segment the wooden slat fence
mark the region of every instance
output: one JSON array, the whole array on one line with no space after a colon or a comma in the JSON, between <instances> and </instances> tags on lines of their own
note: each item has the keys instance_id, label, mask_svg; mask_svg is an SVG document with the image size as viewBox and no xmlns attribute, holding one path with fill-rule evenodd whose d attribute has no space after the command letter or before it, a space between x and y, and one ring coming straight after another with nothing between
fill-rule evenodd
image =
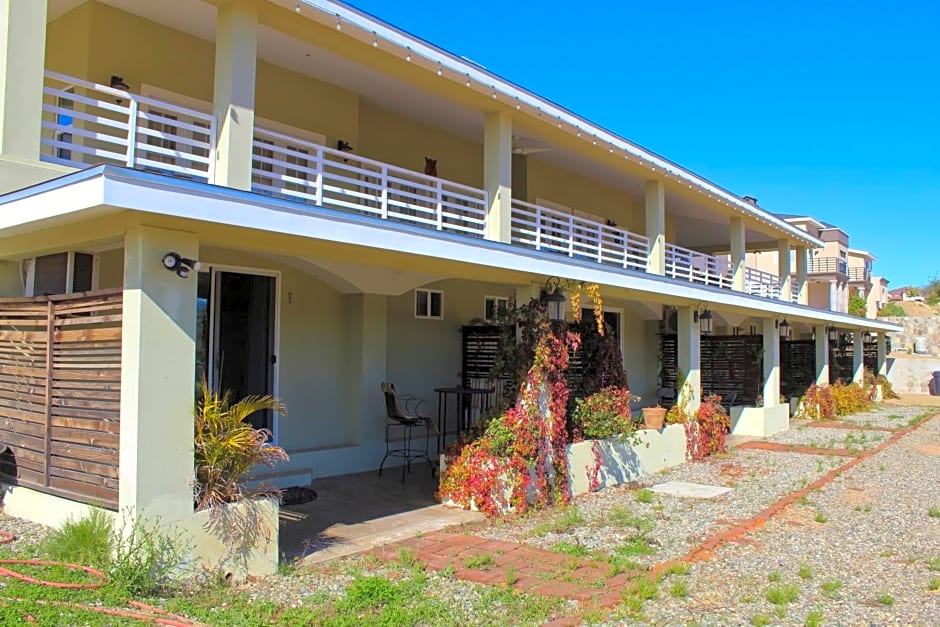
<instances>
[{"instance_id":1,"label":"wooden slat fence","mask_svg":"<svg viewBox=\"0 0 940 627\"><path fill-rule=\"evenodd\" d=\"M105 290L80 294L32 298L0 299L0 452L0 479L67 498L116 510L118 506L122 301L122 290Z\"/></svg>"}]
</instances>

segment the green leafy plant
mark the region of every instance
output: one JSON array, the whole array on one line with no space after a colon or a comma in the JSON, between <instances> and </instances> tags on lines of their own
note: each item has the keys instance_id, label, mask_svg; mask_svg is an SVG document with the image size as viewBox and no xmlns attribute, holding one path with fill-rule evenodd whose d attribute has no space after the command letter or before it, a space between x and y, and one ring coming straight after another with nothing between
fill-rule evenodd
<instances>
[{"instance_id":1,"label":"green leafy plant","mask_svg":"<svg viewBox=\"0 0 940 627\"><path fill-rule=\"evenodd\" d=\"M870 390L867 390L855 383L847 385L838 382L830 386L822 387L813 384L807 390L802 400L799 417L806 419L829 420L839 416L843 416L867 411L872 405Z\"/></svg>"},{"instance_id":2,"label":"green leafy plant","mask_svg":"<svg viewBox=\"0 0 940 627\"><path fill-rule=\"evenodd\" d=\"M892 302L888 302L878 312L878 317L906 317L907 315L904 309L899 304Z\"/></svg>"},{"instance_id":3,"label":"green leafy plant","mask_svg":"<svg viewBox=\"0 0 940 627\"><path fill-rule=\"evenodd\" d=\"M269 445L270 433L267 429L257 429L246 420L256 412L271 411L285 413L284 405L271 396L248 396L235 402L228 391L222 394L212 391L206 381L202 381L199 386L195 414L195 500L198 511L228 503L237 502L249 497L278 495L278 491L270 487L249 488L246 481L251 470L259 465L271 466L289 459L283 448Z\"/></svg>"},{"instance_id":4,"label":"green leafy plant","mask_svg":"<svg viewBox=\"0 0 940 627\"><path fill-rule=\"evenodd\" d=\"M577 400L571 420L576 439L579 435L585 438L598 439L605 439L620 436L627 436L635 431L630 404L634 397L627 389L620 387L607 387L587 397Z\"/></svg>"},{"instance_id":5,"label":"green leafy plant","mask_svg":"<svg viewBox=\"0 0 940 627\"><path fill-rule=\"evenodd\" d=\"M104 569L110 562L114 548L114 520L111 514L95 507L84 517L77 519L68 518L61 528L50 533L43 542L43 549L53 559L72 563L85 564Z\"/></svg>"},{"instance_id":6,"label":"green leafy plant","mask_svg":"<svg viewBox=\"0 0 940 627\"><path fill-rule=\"evenodd\" d=\"M867 304L865 298L856 294L852 294L849 296L848 307L848 314L860 317L865 317L867 312Z\"/></svg>"},{"instance_id":7,"label":"green leafy plant","mask_svg":"<svg viewBox=\"0 0 940 627\"><path fill-rule=\"evenodd\" d=\"M640 503L648 504L654 502L655 495L653 491L647 488L640 488L636 491L635 496L636 500Z\"/></svg>"}]
</instances>

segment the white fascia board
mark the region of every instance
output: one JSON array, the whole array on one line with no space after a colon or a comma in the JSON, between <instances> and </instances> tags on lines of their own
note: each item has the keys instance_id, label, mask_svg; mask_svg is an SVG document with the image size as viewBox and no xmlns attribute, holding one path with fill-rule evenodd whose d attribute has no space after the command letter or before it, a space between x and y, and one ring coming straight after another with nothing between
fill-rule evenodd
<instances>
[{"instance_id":1,"label":"white fascia board","mask_svg":"<svg viewBox=\"0 0 940 627\"><path fill-rule=\"evenodd\" d=\"M871 253L865 250L849 248L848 250L848 254L851 255L868 259L873 260L873 261L878 259Z\"/></svg>"},{"instance_id":2,"label":"white fascia board","mask_svg":"<svg viewBox=\"0 0 940 627\"><path fill-rule=\"evenodd\" d=\"M65 185L42 189L46 186L37 186L34 194L17 193L20 197L0 204L0 235L9 230L14 230L38 222L61 217L100 205L105 185L105 177L87 178L83 177L68 181ZM32 188L23 191L28 193Z\"/></svg>"},{"instance_id":3,"label":"white fascia board","mask_svg":"<svg viewBox=\"0 0 940 627\"><path fill-rule=\"evenodd\" d=\"M502 269L511 269L540 276L554 276L629 289L641 300L660 297L719 305L747 311L749 315L762 316L772 315L787 316L790 320L872 331L901 331L901 326L715 288L707 287L645 273L615 270L590 262L560 257L554 254L528 250L506 244L435 232L427 229L273 199L238 190L189 182L162 176L117 168L103 167L61 179L59 186L0 199L0 215L8 213L24 216L19 224L50 217L49 212L31 217L27 210L56 204L56 215L72 214L104 207L134 211L373 248Z\"/></svg>"},{"instance_id":4,"label":"white fascia board","mask_svg":"<svg viewBox=\"0 0 940 627\"><path fill-rule=\"evenodd\" d=\"M713 195L739 211L770 227L779 230L814 247L823 247L823 242L798 228L690 171L566 109L488 71L484 68L414 36L370 15L343 3L332 0L301 0L302 4L320 11L326 16L373 34L376 39L399 47L403 50L437 64L444 70L468 79L498 93L511 102L518 102L550 119L580 130L586 139L596 140L599 144L627 153L655 172L659 171L673 176L692 187Z\"/></svg>"}]
</instances>

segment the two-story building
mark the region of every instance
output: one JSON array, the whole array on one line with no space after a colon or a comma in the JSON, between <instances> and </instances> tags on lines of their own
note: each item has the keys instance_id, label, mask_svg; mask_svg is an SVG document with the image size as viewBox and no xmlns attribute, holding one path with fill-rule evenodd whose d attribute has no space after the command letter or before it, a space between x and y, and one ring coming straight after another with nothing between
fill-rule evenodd
<instances>
[{"instance_id":1,"label":"two-story building","mask_svg":"<svg viewBox=\"0 0 940 627\"><path fill-rule=\"evenodd\" d=\"M12 298L97 291L114 300L121 316L96 314L102 305L60 297L35 315L47 336L25 334L4 319L7 343L49 337L25 371L0 358L1 377L34 376L19 387L38 405L25 413L17 398L0 399L0 417L27 420L29 437L0 430L32 492L142 509L174 522L192 515L193 386L199 376L236 393L272 393L283 399L289 413L261 419L292 459L274 478L282 484L305 484L314 477L376 468L385 450L382 381L431 399L434 386L452 384L461 369L460 329L512 300L526 302L552 277L599 284L616 328L633 391L649 400L657 395L659 337L667 323L678 336L678 366L687 377L693 408L701 399L700 337L707 319L723 334L747 328L763 338L763 401L753 412L755 433L786 427L787 414L780 396L780 324L816 341L818 380L828 384L828 328L855 333L855 377L862 378L862 335L878 334L882 368L886 333L895 325L849 316L815 294L842 288L814 281L833 259L832 276L845 276L846 259L827 246L844 246L839 230L803 228L646 149L466 60L343 3L330 0L0 0L0 295L11 312ZM70 342L74 362L60 362L51 342ZM778 254L777 264L747 262L755 249ZM111 447L110 463L79 458ZM56 300L74 305L60 321ZM104 334L85 327L117 325ZM50 495L46 513L62 505Z\"/></svg>"}]
</instances>

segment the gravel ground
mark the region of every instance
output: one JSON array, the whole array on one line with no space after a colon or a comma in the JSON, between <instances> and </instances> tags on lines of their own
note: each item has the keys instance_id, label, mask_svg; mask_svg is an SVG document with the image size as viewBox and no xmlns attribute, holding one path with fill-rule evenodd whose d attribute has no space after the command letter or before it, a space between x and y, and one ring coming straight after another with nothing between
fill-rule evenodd
<instances>
[{"instance_id":1,"label":"gravel ground","mask_svg":"<svg viewBox=\"0 0 940 627\"><path fill-rule=\"evenodd\" d=\"M853 450L860 450L872 448L885 440L891 434L883 431L872 431L814 427L812 422L794 427L785 432L767 438L768 441L822 448L837 448Z\"/></svg>"},{"instance_id":2,"label":"gravel ground","mask_svg":"<svg viewBox=\"0 0 940 627\"><path fill-rule=\"evenodd\" d=\"M0 512L0 530L12 532L14 535L14 543L18 550L37 545L50 533L51 528L45 526L40 524L12 517Z\"/></svg>"},{"instance_id":3,"label":"gravel ground","mask_svg":"<svg viewBox=\"0 0 940 627\"><path fill-rule=\"evenodd\" d=\"M876 426L896 428L907 425L914 418L926 412L930 412L931 408L923 407L907 407L886 403L877 405L874 410L853 415L842 418L843 421L866 426Z\"/></svg>"},{"instance_id":4,"label":"gravel ground","mask_svg":"<svg viewBox=\"0 0 940 627\"><path fill-rule=\"evenodd\" d=\"M804 624L813 612L825 625L940 625L940 591L928 588L940 585L940 518L930 516L930 507L940 508L940 417L936 417L910 435L846 473L811 497L806 505L794 505L752 537L752 543L723 546L712 561L693 564L689 575L681 578L689 588L687 598L675 598L670 592L673 579L665 581L657 599L644 605L645 623L665 625L696 623L704 625ZM767 597L787 591L795 597L790 603L775 605ZM818 522L820 512L826 522Z\"/></svg>"}]
</instances>

